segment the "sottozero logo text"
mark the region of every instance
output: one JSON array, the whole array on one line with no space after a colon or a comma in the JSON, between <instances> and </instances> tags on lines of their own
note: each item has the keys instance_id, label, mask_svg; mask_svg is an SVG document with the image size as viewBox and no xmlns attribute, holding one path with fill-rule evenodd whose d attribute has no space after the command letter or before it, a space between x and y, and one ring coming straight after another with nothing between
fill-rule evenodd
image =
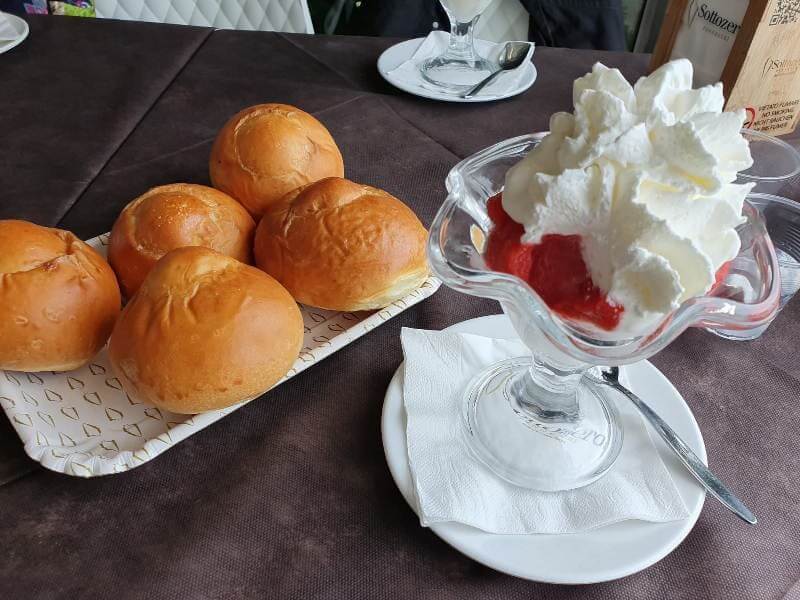
<instances>
[{"instance_id":1,"label":"sottozero logo text","mask_svg":"<svg viewBox=\"0 0 800 600\"><path fill-rule=\"evenodd\" d=\"M701 25L705 31L713 35L727 39L731 35L735 35L740 30L741 25L722 14L715 8L709 7L707 3L696 0L690 0L686 13L686 24L690 28Z\"/></svg>"}]
</instances>

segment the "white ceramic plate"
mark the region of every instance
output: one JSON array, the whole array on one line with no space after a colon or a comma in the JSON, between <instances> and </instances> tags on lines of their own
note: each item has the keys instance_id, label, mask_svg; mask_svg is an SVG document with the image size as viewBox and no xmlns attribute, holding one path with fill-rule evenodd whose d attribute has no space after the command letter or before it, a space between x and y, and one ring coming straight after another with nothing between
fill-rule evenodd
<instances>
[{"instance_id":1,"label":"white ceramic plate","mask_svg":"<svg viewBox=\"0 0 800 600\"><path fill-rule=\"evenodd\" d=\"M565 535L494 535L459 523L439 523L431 526L431 530L453 547L477 561L499 571L530 580L562 584L585 584L617 579L637 572L653 564L667 555L688 535L700 514L706 493L662 441L654 434L655 444L691 514L687 519L666 523L627 521L584 533ZM699 428L688 406L670 382L649 362L644 361L626 368L630 384L678 433L703 461L707 461L705 448ZM409 505L416 511L406 445L406 418L402 397L402 364L387 389L382 416L382 434L385 453L392 476ZM517 337L508 319L503 315L494 315L466 321L452 326L447 330L501 338Z\"/></svg>"},{"instance_id":2,"label":"white ceramic plate","mask_svg":"<svg viewBox=\"0 0 800 600\"><path fill-rule=\"evenodd\" d=\"M29 34L29 27L26 21L15 15L7 13L2 13L9 22L16 30L18 34L15 40L7 41L0 41L0 54L8 51L20 44Z\"/></svg>"},{"instance_id":3,"label":"white ceramic plate","mask_svg":"<svg viewBox=\"0 0 800 600\"><path fill-rule=\"evenodd\" d=\"M393 77L390 72L399 66L413 55L425 38L418 38L399 43L389 48L382 53L378 60L377 66L382 77L391 84L400 89L414 95L441 101L461 103L469 103L494 101L515 96L525 91L531 87L537 78L537 72L533 63L529 61L522 67L525 71L519 83L502 94L481 94L469 99L463 99L454 94L437 91L431 88L408 84ZM495 44L482 40L475 40L476 49L484 56L488 55Z\"/></svg>"}]
</instances>

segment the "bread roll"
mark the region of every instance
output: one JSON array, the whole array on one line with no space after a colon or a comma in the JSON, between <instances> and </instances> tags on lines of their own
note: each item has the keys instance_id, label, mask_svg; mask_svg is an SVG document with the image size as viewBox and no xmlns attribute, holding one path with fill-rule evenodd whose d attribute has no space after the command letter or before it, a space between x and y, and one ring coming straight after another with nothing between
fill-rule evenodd
<instances>
[{"instance_id":1,"label":"bread roll","mask_svg":"<svg viewBox=\"0 0 800 600\"><path fill-rule=\"evenodd\" d=\"M23 371L68 371L84 365L102 348L108 338L120 310L120 292L113 271L99 254L68 231L48 228L17 220L0 220L0 369Z\"/></svg>"},{"instance_id":2,"label":"bread roll","mask_svg":"<svg viewBox=\"0 0 800 600\"><path fill-rule=\"evenodd\" d=\"M413 212L402 202L385 191L339 178L328 178L291 192L266 212L256 231L255 252L257 265L284 285L299 303L339 311L355 311L381 308L406 295L424 282L429 273L425 252L427 232Z\"/></svg>"},{"instance_id":3,"label":"bread roll","mask_svg":"<svg viewBox=\"0 0 800 600\"><path fill-rule=\"evenodd\" d=\"M212 185L239 200L255 218L261 217L267 207L295 188L329 176L343 177L344 172L342 156L329 132L316 118L295 107L282 104L260 104L243 110L231 118L220 131L212 148L209 167Z\"/></svg>"},{"instance_id":4,"label":"bread roll","mask_svg":"<svg viewBox=\"0 0 800 600\"><path fill-rule=\"evenodd\" d=\"M204 246L247 263L252 263L251 252L255 223L247 211L227 194L206 186L191 184L172 184L153 188L129 203L118 217L111 232L108 254L109 261L116 273L125 296L130 298L136 292L147 274L161 257L174 248L189 246Z\"/></svg>"},{"instance_id":5,"label":"bread roll","mask_svg":"<svg viewBox=\"0 0 800 600\"><path fill-rule=\"evenodd\" d=\"M194 413L223 408L263 393L283 377L298 356L303 337L303 323L299 308L287 291L275 280L257 269L209 249L198 247L186 247L171 251L157 263L118 320L109 343L109 355L115 371L122 382L142 400L177 413Z\"/></svg>"}]
</instances>

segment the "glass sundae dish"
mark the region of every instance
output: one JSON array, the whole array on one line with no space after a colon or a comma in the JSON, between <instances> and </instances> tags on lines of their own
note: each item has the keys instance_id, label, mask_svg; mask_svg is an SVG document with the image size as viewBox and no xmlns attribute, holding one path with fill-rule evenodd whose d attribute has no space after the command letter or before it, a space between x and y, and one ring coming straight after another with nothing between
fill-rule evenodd
<instances>
[{"instance_id":1,"label":"glass sundae dish","mask_svg":"<svg viewBox=\"0 0 800 600\"><path fill-rule=\"evenodd\" d=\"M494 473L521 487L552 492L585 486L608 472L620 452L623 436L611 391L584 376L592 367L622 365L646 359L671 342L688 327L702 327L731 338L744 337L772 321L778 308L780 286L776 255L760 213L745 200L753 184L735 184L736 173L752 165L746 142L739 132L744 114L723 112L720 85L691 90L691 64L675 60L630 87L618 71L598 65L574 84L575 114L553 114L550 134L524 135L489 147L454 166L447 179L448 196L431 226L428 251L432 268L445 284L463 293L497 299L531 354L507 360L478 373L464 392L462 423L468 446Z\"/></svg>"}]
</instances>

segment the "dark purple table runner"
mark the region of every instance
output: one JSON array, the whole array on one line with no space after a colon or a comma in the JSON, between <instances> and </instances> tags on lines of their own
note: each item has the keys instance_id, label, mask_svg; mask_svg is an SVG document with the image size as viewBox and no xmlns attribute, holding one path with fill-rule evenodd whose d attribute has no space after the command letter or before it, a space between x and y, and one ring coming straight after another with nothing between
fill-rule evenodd
<instances>
[{"instance_id":1,"label":"dark purple table runner","mask_svg":"<svg viewBox=\"0 0 800 600\"><path fill-rule=\"evenodd\" d=\"M800 445L794 432L800 416L800 380L794 349L800 336L800 302L792 303L760 341L741 344L726 342L700 331L690 331L653 360L683 393L701 424L713 469L743 497L761 520L757 528L746 527L709 499L693 532L674 553L648 570L616 582L584 587L561 587L535 584L496 573L462 556L420 526L391 481L381 447L379 423L384 390L401 359L400 326L438 329L468 318L498 312L498 305L442 289L432 298L149 463L127 473L86 481L37 470L0 487L0 534L5 550L0 566L0 598L248 598L252 597L399 598L783 598L800 578L800 496L796 466ZM232 113L255 102L288 101L316 115L332 131L344 154L347 177L384 188L408 202L427 224L443 199L445 174L458 159L508 136L546 128L549 113L571 106L571 81L599 59L634 79L646 71L646 56L542 48L534 55L540 80L522 97L488 105L457 106L426 101L395 92L375 72L375 60L391 40L216 31L205 41L60 221L85 238L108 230L121 207L150 186L175 181L207 182L207 156L215 132ZM41 200L44 213L27 213L29 199L12 195L2 204L3 215L55 220L63 215L62 199ZM48 171L10 172L0 163L0 180L21 186L31 179L49 183ZM0 468L19 458L12 429L3 423ZM58 19L59 35L86 44L87 28ZM5 129L10 136L32 125L23 115ZM133 25L143 45L158 28ZM18 83L17 93L36 105L29 89ZM97 65L94 76L109 75ZM40 75L51 67L38 63Z\"/></svg>"}]
</instances>

